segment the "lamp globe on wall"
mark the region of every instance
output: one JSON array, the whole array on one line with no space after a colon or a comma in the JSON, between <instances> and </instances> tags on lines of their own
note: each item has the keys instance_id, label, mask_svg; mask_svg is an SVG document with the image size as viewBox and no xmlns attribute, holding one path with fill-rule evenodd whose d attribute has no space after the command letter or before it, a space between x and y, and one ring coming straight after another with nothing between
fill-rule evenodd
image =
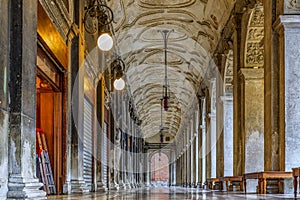
<instances>
[{"instance_id":1,"label":"lamp globe on wall","mask_svg":"<svg viewBox=\"0 0 300 200\"><path fill-rule=\"evenodd\" d=\"M98 35L97 44L100 50L105 51L110 51L112 48L114 43L110 29L110 25L113 20L113 13L111 9L100 1L101 0L92 0L94 1L90 1L90 5L87 6L84 18L84 26L86 31L90 34L96 34L98 31Z\"/></svg>"},{"instance_id":2,"label":"lamp globe on wall","mask_svg":"<svg viewBox=\"0 0 300 200\"><path fill-rule=\"evenodd\" d=\"M103 33L102 35L101 33L97 40L97 43L100 50L104 51L108 51L112 49L114 42L113 44L113 39L109 33Z\"/></svg>"},{"instance_id":3,"label":"lamp globe on wall","mask_svg":"<svg viewBox=\"0 0 300 200\"><path fill-rule=\"evenodd\" d=\"M118 58L111 63L111 69L114 74L114 82L113 84L115 89L118 90L123 90L125 87L125 82L123 78L124 73L125 65L122 59Z\"/></svg>"}]
</instances>

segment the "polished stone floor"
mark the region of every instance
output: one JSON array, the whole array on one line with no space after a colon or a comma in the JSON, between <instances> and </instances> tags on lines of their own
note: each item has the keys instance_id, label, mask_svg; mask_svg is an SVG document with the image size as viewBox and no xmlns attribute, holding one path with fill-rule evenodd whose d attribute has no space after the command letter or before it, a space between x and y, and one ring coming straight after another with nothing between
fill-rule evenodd
<instances>
[{"instance_id":1,"label":"polished stone floor","mask_svg":"<svg viewBox=\"0 0 300 200\"><path fill-rule=\"evenodd\" d=\"M125 191L111 192L107 192L106 194L100 193L96 193L85 195L69 195L53 196L49 196L48 199L73 200L77 200L81 199L88 200L100 200L104 199L127 200L133 200L137 199L146 200L160 200L177 199L181 200L192 199L230 199L234 200L243 199L294 199L292 194L277 194L279 195L273 194L264 195L250 194L246 195L240 192L232 192L226 193L228 192L213 191L198 189L194 189L178 187L154 187L156 188L134 189Z\"/></svg>"}]
</instances>

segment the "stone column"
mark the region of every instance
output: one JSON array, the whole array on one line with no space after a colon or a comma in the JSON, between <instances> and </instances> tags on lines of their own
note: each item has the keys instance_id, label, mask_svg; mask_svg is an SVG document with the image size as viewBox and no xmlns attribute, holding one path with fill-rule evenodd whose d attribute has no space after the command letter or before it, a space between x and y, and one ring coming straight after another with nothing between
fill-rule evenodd
<instances>
[{"instance_id":1,"label":"stone column","mask_svg":"<svg viewBox=\"0 0 300 200\"><path fill-rule=\"evenodd\" d=\"M119 187L120 189L124 189L125 186L124 181L125 175L124 177L125 173L125 164L124 159L125 153L124 155L125 150L125 146L124 142L125 143L124 132L122 130L121 134L120 143L121 141L120 153L120 157L119 174Z\"/></svg>"},{"instance_id":2,"label":"stone column","mask_svg":"<svg viewBox=\"0 0 300 200\"><path fill-rule=\"evenodd\" d=\"M265 160L264 167L265 171L285 170L282 168L280 168L280 160L279 155L281 154L279 132L280 111L279 106L279 92L280 86L279 75L280 71L279 66L279 38L273 28L276 18L276 10L274 10L276 2L269 0L264 0L264 63L264 92L264 133L265 143L264 154Z\"/></svg>"},{"instance_id":3,"label":"stone column","mask_svg":"<svg viewBox=\"0 0 300 200\"><path fill-rule=\"evenodd\" d=\"M226 79L221 77L221 72L217 69L225 69L226 58L224 54L217 54L215 57L215 63L217 67L216 66L215 73L216 79L215 83L216 93L215 97L216 117L216 169L216 177L223 177L224 175L224 144L224 111L222 102L220 98L223 95L224 91L224 87Z\"/></svg>"},{"instance_id":4,"label":"stone column","mask_svg":"<svg viewBox=\"0 0 300 200\"><path fill-rule=\"evenodd\" d=\"M185 178L184 173L185 173L184 168L184 154L182 154L180 158L180 164L179 162L180 170L180 180L179 184L180 182L180 186L184 186L185 179L183 178Z\"/></svg>"},{"instance_id":5,"label":"stone column","mask_svg":"<svg viewBox=\"0 0 300 200\"><path fill-rule=\"evenodd\" d=\"M187 130L187 152L186 150L187 162L186 160L187 168L186 166L187 170L187 186L190 186L191 182L191 162L192 164L191 159L191 148L190 137L191 139L190 134L190 129L192 128L188 127Z\"/></svg>"},{"instance_id":6,"label":"stone column","mask_svg":"<svg viewBox=\"0 0 300 200\"><path fill-rule=\"evenodd\" d=\"M131 148L132 146L131 151L132 149L131 154L132 166L131 181L131 186L132 188L136 188L135 175L136 165L135 167L136 163L135 150L135 128L133 122L132 123L132 133ZM130 163L129 164L130 166Z\"/></svg>"},{"instance_id":7,"label":"stone column","mask_svg":"<svg viewBox=\"0 0 300 200\"><path fill-rule=\"evenodd\" d=\"M125 153L124 158L125 174L124 173L125 179L125 187L126 189L130 189L131 188L130 183L130 174L129 161L130 155L129 140L130 138L129 133L131 129L131 123L129 109L127 105L126 107L126 113L127 131L125 141ZM129 101L127 97L127 102Z\"/></svg>"},{"instance_id":8,"label":"stone column","mask_svg":"<svg viewBox=\"0 0 300 200\"><path fill-rule=\"evenodd\" d=\"M195 187L197 183L196 182L196 167L197 159L196 154L197 156L196 149L196 137L193 137L191 148L191 172L192 170L191 177L191 186L194 187ZM194 136L193 132L192 133Z\"/></svg>"},{"instance_id":9,"label":"stone column","mask_svg":"<svg viewBox=\"0 0 300 200\"><path fill-rule=\"evenodd\" d=\"M300 71L297 66L300 64L300 52L299 48L300 44L299 38L300 34L300 15L283 15L279 17L277 24L277 29L280 35L280 116L281 116L279 125L280 129L280 140L285 142L280 143L280 149L283 149L280 168L286 171L291 171L291 168L300 166L300 162L297 156L300 152L299 146L300 142L299 132L300 128L299 120L300 118L300 108L299 104L300 92L299 81ZM296 2L291 9L290 13L300 13L299 5Z\"/></svg>"},{"instance_id":10,"label":"stone column","mask_svg":"<svg viewBox=\"0 0 300 200\"><path fill-rule=\"evenodd\" d=\"M202 174L201 178L202 180L201 185L206 182L207 176L207 156L207 146L206 129L206 98L202 97L204 98L201 98L202 106L201 105L202 109L201 111L202 115L201 123L202 123L200 127L201 129L201 135L202 141L201 139L202 151L201 163L202 162L201 168Z\"/></svg>"},{"instance_id":11,"label":"stone column","mask_svg":"<svg viewBox=\"0 0 300 200\"><path fill-rule=\"evenodd\" d=\"M198 108L194 116L195 116L194 131L194 150L195 154L194 161L195 159L194 172L194 186L197 187L199 182L199 156L200 152L199 137L199 132L198 128L199 124L199 113Z\"/></svg>"},{"instance_id":12,"label":"stone column","mask_svg":"<svg viewBox=\"0 0 300 200\"><path fill-rule=\"evenodd\" d=\"M173 172L172 177L173 175L173 179L171 185L171 186L175 186L177 181L177 175L176 177L177 173L177 169L176 160L176 155L174 151L174 159L172 164L173 166L173 171L172 169Z\"/></svg>"},{"instance_id":13,"label":"stone column","mask_svg":"<svg viewBox=\"0 0 300 200\"><path fill-rule=\"evenodd\" d=\"M2 34L9 34L9 38L5 35L1 42L1 47L7 47L3 42L7 44L9 43L8 48L9 57L1 56L0 59L10 59L1 61L1 64L7 64L9 65L0 67L7 71L2 71L5 73L9 72L2 81L6 85L5 79L9 80L8 88L4 87L4 92L10 97L8 102L3 101L3 104L9 103L9 117L8 154L1 156L8 158L8 181L8 186L7 199L45 199L45 192L39 189L42 185L36 177L36 103L36 81L36 59L37 55L36 51L37 43L37 1L29 1L17 0L15 1L9 1L8 14L4 11L2 16L2 7L1 10L1 23L4 16L9 18L10 26L2 27L4 30ZM2 120L7 120L7 116L4 115ZM5 0L2 6L8 6ZM3 19L3 26L7 21ZM8 140L6 136L2 141ZM1 154L7 152L6 148ZM5 28L9 27L9 33ZM10 40L2 41L6 39Z\"/></svg>"},{"instance_id":14,"label":"stone column","mask_svg":"<svg viewBox=\"0 0 300 200\"><path fill-rule=\"evenodd\" d=\"M206 98L207 102L206 106L207 110L206 127L207 127L206 132L207 132L206 141L206 170L207 178L215 178L216 176L216 116L215 97L216 93L215 92L215 79L210 80L210 89L207 94Z\"/></svg>"},{"instance_id":15,"label":"stone column","mask_svg":"<svg viewBox=\"0 0 300 200\"><path fill-rule=\"evenodd\" d=\"M244 162L245 169L245 173L263 171L264 169L264 129L263 125L264 115L264 70L262 69L246 68L242 68L240 73L242 78L242 97L241 95L242 103L242 130L241 134L243 134L244 151L245 163ZM247 190L251 192L255 191L255 187L258 182L250 181L254 184L247 184Z\"/></svg>"},{"instance_id":16,"label":"stone column","mask_svg":"<svg viewBox=\"0 0 300 200\"><path fill-rule=\"evenodd\" d=\"M167 171L169 172L168 175L169 173L168 177L169 175L168 184L170 187L172 184L173 178L172 174L174 174L173 169L173 163L169 162L169 167L168 165L169 170Z\"/></svg>"},{"instance_id":17,"label":"stone column","mask_svg":"<svg viewBox=\"0 0 300 200\"><path fill-rule=\"evenodd\" d=\"M241 27L242 17L243 13L237 13L233 18L234 26L234 30L232 38L233 40L233 94L234 116L234 124L233 128L234 132L234 171L235 176L239 175L243 175L244 171L244 165L243 167L244 160L243 149L244 149L242 141L243 141L243 137L241 133L242 132L241 123L241 100L242 102L241 95L241 87L239 74L239 70L241 66L241 59L243 51L241 47L241 38L242 32Z\"/></svg>"},{"instance_id":18,"label":"stone column","mask_svg":"<svg viewBox=\"0 0 300 200\"><path fill-rule=\"evenodd\" d=\"M96 108L97 118L99 125L100 126L96 126L96 132L101 134L97 134L97 143L96 141L97 147L97 151L96 170L96 191L98 192L102 192L106 191L106 183L104 183L102 175L102 170L103 166L102 161L102 150L103 152L102 143L103 137L104 117L104 97L105 95L104 90L105 84L104 80L104 76L102 76L102 77L98 84L97 89L97 103Z\"/></svg>"},{"instance_id":19,"label":"stone column","mask_svg":"<svg viewBox=\"0 0 300 200\"><path fill-rule=\"evenodd\" d=\"M223 176L233 176L233 98L232 94L228 94L221 97L222 103L223 101L224 117L224 126L223 141L224 147L223 151L224 159L224 169Z\"/></svg>"},{"instance_id":20,"label":"stone column","mask_svg":"<svg viewBox=\"0 0 300 200\"><path fill-rule=\"evenodd\" d=\"M149 157L149 153L147 151L145 154L145 163L146 171L145 169L146 175L146 186L149 187L150 185L151 169L151 161Z\"/></svg>"},{"instance_id":21,"label":"stone column","mask_svg":"<svg viewBox=\"0 0 300 200\"><path fill-rule=\"evenodd\" d=\"M9 105L8 98L9 95L8 90L8 78L7 80L8 70L9 56L7 52L9 44L9 28L2 28L0 35L0 60L1 64L0 71L0 139L1 137L0 144L0 175L1 173L0 182L0 199L5 199L7 195L7 191L8 189L7 185L8 181L8 159L9 161L8 152L8 143L9 127L8 129L9 123L9 110L8 103ZM0 27L9 27L9 2L11 2L7 0L5 1L1 1L0 8Z\"/></svg>"},{"instance_id":22,"label":"stone column","mask_svg":"<svg viewBox=\"0 0 300 200\"><path fill-rule=\"evenodd\" d=\"M198 136L197 134L198 140L198 148L197 153L198 151L198 158L197 156L198 162L198 170L197 168L198 174L198 180L197 185L198 187L202 187L203 179L203 171L202 173L203 165L203 160L205 156L203 153L205 147L203 144L203 139L202 134L203 136L203 130L202 128L204 123L203 122L203 112L204 106L203 108L204 103L204 99L203 97L199 97L198 102L199 100L199 106L198 111L199 109L198 116L197 128Z\"/></svg>"},{"instance_id":23,"label":"stone column","mask_svg":"<svg viewBox=\"0 0 300 200\"><path fill-rule=\"evenodd\" d=\"M85 72L83 63L84 61L84 53L85 47L82 35L78 33L77 35L72 38L71 45L71 59L70 63L71 69L71 78L72 98L78 98L76 99L72 99L72 104L71 125L70 129L71 133L71 180L70 185L71 189L71 193L85 193L90 192L86 185L83 178L83 123L84 107L83 103L84 95L84 76ZM77 2L75 13L75 22L79 29L82 27L83 6L84 8L83 2Z\"/></svg>"},{"instance_id":24,"label":"stone column","mask_svg":"<svg viewBox=\"0 0 300 200\"><path fill-rule=\"evenodd\" d=\"M176 167L175 176L176 174L176 186L179 185L180 172L179 159L178 155L177 155L175 163Z\"/></svg>"}]
</instances>

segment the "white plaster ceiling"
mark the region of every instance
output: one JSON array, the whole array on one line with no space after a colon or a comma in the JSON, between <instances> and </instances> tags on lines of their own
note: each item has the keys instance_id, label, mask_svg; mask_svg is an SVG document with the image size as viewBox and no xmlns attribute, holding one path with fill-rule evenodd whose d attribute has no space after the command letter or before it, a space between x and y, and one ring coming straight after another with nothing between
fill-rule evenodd
<instances>
[{"instance_id":1,"label":"white plaster ceiling","mask_svg":"<svg viewBox=\"0 0 300 200\"><path fill-rule=\"evenodd\" d=\"M170 99L170 107L168 111L163 113L163 123L164 133L175 136L182 125L185 112L190 108L190 103L196 96L200 83L208 68L212 55L220 37L220 33L228 19L235 0L229 0L128 0L111 0L107 3L112 9L114 13L114 30L116 39L118 43L119 52L126 64L126 77L139 117L142 121L141 128L145 138L154 136L158 134L161 120L161 113L160 100L162 96L162 90L164 82L164 46L162 34L157 30L175 30L170 35L168 42L168 77L171 94Z\"/></svg>"}]
</instances>

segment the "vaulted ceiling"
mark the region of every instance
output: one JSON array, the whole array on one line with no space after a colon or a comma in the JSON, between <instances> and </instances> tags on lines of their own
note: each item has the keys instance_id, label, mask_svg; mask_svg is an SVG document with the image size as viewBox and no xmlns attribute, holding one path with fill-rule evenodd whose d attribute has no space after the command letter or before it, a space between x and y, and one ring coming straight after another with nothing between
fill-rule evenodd
<instances>
[{"instance_id":1,"label":"vaulted ceiling","mask_svg":"<svg viewBox=\"0 0 300 200\"><path fill-rule=\"evenodd\" d=\"M196 97L198 91L211 62L212 55L218 43L221 32L230 15L230 12L236 0L174 0L170 1L162 0L109 0L108 4L114 12L114 21L113 25L121 57L126 61L126 76L128 88L132 96L139 117L142 121L141 128L145 138L156 138L159 143L158 135L161 122L161 107L160 100L162 97L162 93L164 81L164 42L162 34L158 30L175 30L170 35L167 44L168 64L168 79L170 91L170 106L169 110L163 112L163 131L165 135L175 136L183 125L185 116L191 108L191 104Z\"/></svg>"}]
</instances>

